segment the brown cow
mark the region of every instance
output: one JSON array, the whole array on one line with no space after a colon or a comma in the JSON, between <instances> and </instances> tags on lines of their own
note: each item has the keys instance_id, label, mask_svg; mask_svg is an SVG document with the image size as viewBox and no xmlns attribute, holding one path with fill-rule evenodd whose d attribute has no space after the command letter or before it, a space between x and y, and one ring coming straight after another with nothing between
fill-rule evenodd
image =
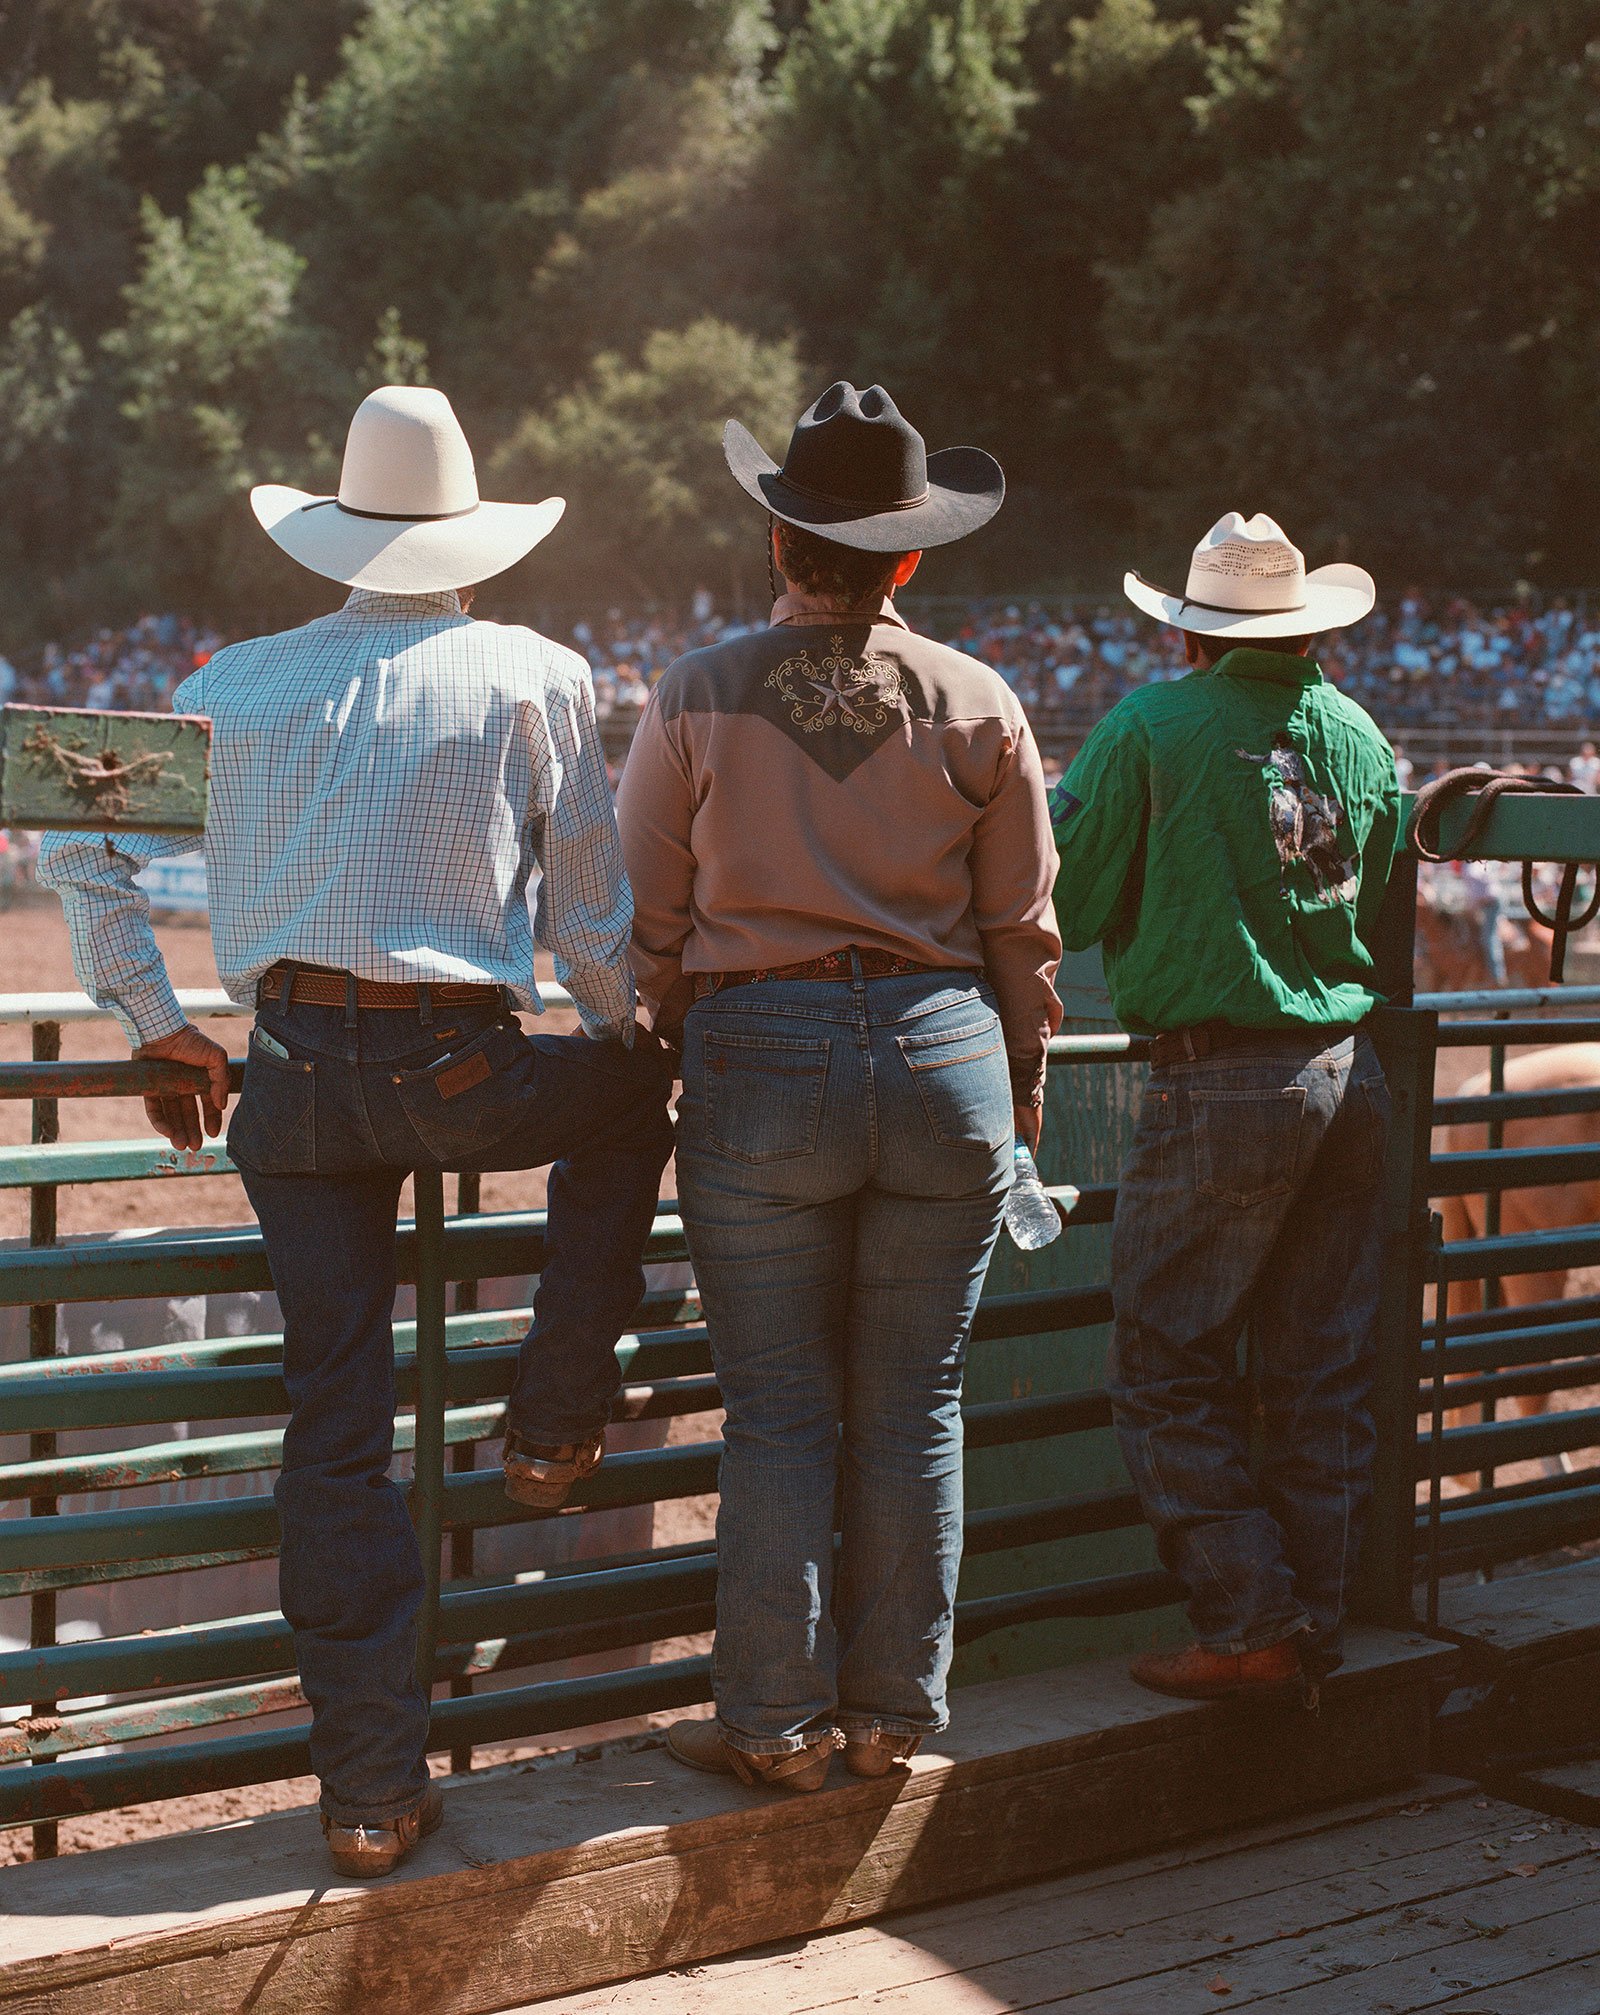
<instances>
[{"instance_id":1,"label":"brown cow","mask_svg":"<svg viewBox=\"0 0 1600 2015\"><path fill-rule=\"evenodd\" d=\"M1500 1230L1508 1235L1600 1222L1600 1179L1502 1192ZM1600 1043L1574 1043L1508 1057L1505 1068L1505 1088L1513 1092L1600 1087ZM1600 1112L1509 1121L1504 1130L1505 1147L1600 1145ZM1567 1269L1509 1276L1501 1282L1502 1302L1511 1308L1565 1297ZM1485 1236L1485 1198L1482 1194L1439 1200L1447 1241ZM1488 1146L1488 1127L1480 1124L1440 1128L1441 1148L1451 1151L1480 1151ZM1450 1314L1475 1312L1484 1306L1481 1282L1453 1282L1449 1292ZM1526 1417L1548 1411L1553 1394L1528 1394L1506 1402L1514 1414ZM1490 1090L1489 1074L1480 1073L1460 1088L1462 1096L1481 1096ZM1557 1458L1546 1458L1546 1472L1553 1473ZM1572 1466L1564 1455L1559 1467ZM1452 1422L1469 1416L1457 1412Z\"/></svg>"}]
</instances>

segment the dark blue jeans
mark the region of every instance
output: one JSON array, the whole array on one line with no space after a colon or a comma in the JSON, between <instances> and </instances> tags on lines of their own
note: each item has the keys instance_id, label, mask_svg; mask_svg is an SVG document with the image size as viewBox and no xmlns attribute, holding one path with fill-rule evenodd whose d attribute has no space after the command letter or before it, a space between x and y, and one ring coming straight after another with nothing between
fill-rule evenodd
<instances>
[{"instance_id":1,"label":"dark blue jeans","mask_svg":"<svg viewBox=\"0 0 1600 2015\"><path fill-rule=\"evenodd\" d=\"M357 1011L298 1004L261 1009L228 1142L259 1221L284 1320L285 1373L291 1408L275 1495L281 1523L280 1590L312 1716L311 1753L325 1809L339 1824L375 1824L414 1804L426 1783L427 1699L413 1672L423 1567L402 1492L389 1478L395 1393L392 1340L396 1208L404 1175L415 1168L490 1171L554 1164L548 1186L548 1249L507 1413L511 1426L538 1442L579 1440L605 1423L620 1379L615 1347L643 1292L642 1256L671 1144L670 1067L660 1046L642 1034L636 1048L574 1036L525 1036L508 1011Z\"/></svg>"},{"instance_id":2,"label":"dark blue jeans","mask_svg":"<svg viewBox=\"0 0 1600 2015\"><path fill-rule=\"evenodd\" d=\"M1247 1652L1309 1630L1311 1657L1327 1670L1338 1661L1344 1608L1367 1509L1375 1437L1369 1406L1381 1256L1381 1182L1389 1103L1380 1063L1364 1035L1328 1046L1312 1031L1265 1036L1248 1048L1152 1071L1131 1156L1122 1174L1113 1237L1114 1343L1108 1378L1120 1444L1167 1566L1184 1580L1198 1640L1217 1651ZM1260 1453L1254 1476L1250 1467L1250 1394L1238 1360L1245 1336L1254 1340Z\"/></svg>"},{"instance_id":3,"label":"dark blue jeans","mask_svg":"<svg viewBox=\"0 0 1600 2015\"><path fill-rule=\"evenodd\" d=\"M962 1526L961 1386L965 1347L1011 1179L1013 1140L1009 1075L994 997L975 975L958 972L839 982L764 982L717 993L688 1015L679 1116L679 1193L726 1415L718 1521L718 1619L713 1678L719 1720L729 1743L752 1754L784 1754L829 1727L922 1735L943 1729Z\"/></svg>"}]
</instances>

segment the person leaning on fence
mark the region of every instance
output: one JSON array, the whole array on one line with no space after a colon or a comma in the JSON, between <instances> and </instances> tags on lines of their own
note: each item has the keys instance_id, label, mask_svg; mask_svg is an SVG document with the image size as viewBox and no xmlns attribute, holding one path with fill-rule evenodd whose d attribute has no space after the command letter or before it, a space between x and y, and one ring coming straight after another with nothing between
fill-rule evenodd
<instances>
[{"instance_id":1,"label":"person leaning on fence","mask_svg":"<svg viewBox=\"0 0 1600 2015\"><path fill-rule=\"evenodd\" d=\"M302 628L224 649L173 694L174 708L213 719L211 798L205 846L217 967L231 996L259 1010L228 1145L258 1217L284 1320L284 1369L291 1405L278 1484L283 1610L294 1630L325 1831L341 1873L384 1874L440 1817L425 1761L429 1701L413 1670L424 1572L402 1492L388 1478L396 1393L392 1357L396 1206L409 1169L551 1169L546 1258L508 1407L505 1488L520 1503L554 1507L598 1461L619 1376L615 1345L644 1287L641 1260L671 1144L669 1062L656 1037L638 1033L628 952L631 906L585 662L532 632L469 619L470 586L516 563L554 528L563 506L480 503L468 442L442 392L390 386L364 400L352 422L336 499L265 485L251 495L259 522L293 559L352 590L343 608ZM143 864L190 841L70 835L46 840L40 877L62 893L81 983L122 1021L140 1055L200 1065L210 1073L204 1127L215 1135L228 1097L226 1052L184 1021L132 877ZM538 1011L533 942L548 949L579 1010L583 1035L525 1037L512 1007ZM193 1097L147 1099L152 1124L179 1148L201 1144ZM543 870L531 931L526 891Z\"/></svg>"},{"instance_id":2,"label":"person leaning on fence","mask_svg":"<svg viewBox=\"0 0 1600 2015\"><path fill-rule=\"evenodd\" d=\"M1380 1266L1380 1186L1389 1103L1380 1064L1359 1023L1378 1000L1370 942L1398 840L1399 796L1392 750L1366 713L1329 683L1308 655L1313 633L1357 622L1374 604L1373 582L1361 568L1334 564L1306 574L1302 557L1270 517L1227 514L1198 545L1182 596L1128 575L1124 587L1135 606L1182 631L1190 675L1128 696L1097 726L1052 798L1060 867L1055 908L1068 947L1101 946L1118 1020L1158 1040L1136 1135L1120 1184L1113 1235L1114 1338L1108 1377L1117 1434L1164 1561L1185 1583L1196 1644L1135 1659L1133 1676L1160 1692L1198 1698L1315 1683L1338 1663L1347 1593L1368 1501L1374 1438L1369 1399ZM1252 1384L1260 1425L1260 1465L1250 1468ZM1254 1361L1249 1382L1237 1365L1242 1336Z\"/></svg>"},{"instance_id":3,"label":"person leaning on fence","mask_svg":"<svg viewBox=\"0 0 1600 2015\"><path fill-rule=\"evenodd\" d=\"M1014 1130L1037 1142L1046 1045L1061 1016L1052 981L1060 949L1048 901L1054 866L1040 758L1017 700L990 668L908 630L891 602L927 547L976 531L1002 502L1000 467L977 449L931 454L884 390L838 383L801 416L781 470L731 421L724 445L735 478L771 515L770 550L785 581L768 629L693 652L668 669L646 707L620 787L619 815L636 901L634 965L657 1028L682 1032L678 1191L727 1419L720 1479L715 1720L678 1723L667 1739L679 1761L794 1791L818 1788L841 1737L857 1775L883 1776L942 1727L962 1527L960 1397L964 1346L1011 1178Z\"/></svg>"}]
</instances>

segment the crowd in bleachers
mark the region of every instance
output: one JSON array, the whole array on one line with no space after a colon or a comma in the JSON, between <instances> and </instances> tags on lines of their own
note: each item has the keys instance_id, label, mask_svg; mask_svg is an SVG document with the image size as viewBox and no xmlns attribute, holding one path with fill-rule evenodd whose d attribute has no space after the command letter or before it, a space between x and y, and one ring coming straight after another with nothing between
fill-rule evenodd
<instances>
[{"instance_id":1,"label":"crowd in bleachers","mask_svg":"<svg viewBox=\"0 0 1600 2015\"><path fill-rule=\"evenodd\" d=\"M6 657L0 656L0 701L112 710L157 711L166 708L177 685L206 661L223 642L217 634L184 618L170 615L146 615L124 630L102 629L76 648L47 644L35 664L20 672Z\"/></svg>"}]
</instances>

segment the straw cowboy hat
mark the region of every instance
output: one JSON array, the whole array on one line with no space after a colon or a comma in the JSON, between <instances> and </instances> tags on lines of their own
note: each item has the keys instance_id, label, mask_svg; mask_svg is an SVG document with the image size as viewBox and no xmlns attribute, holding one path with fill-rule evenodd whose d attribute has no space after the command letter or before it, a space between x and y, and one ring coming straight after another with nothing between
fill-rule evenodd
<instances>
[{"instance_id":1,"label":"straw cowboy hat","mask_svg":"<svg viewBox=\"0 0 1600 2015\"><path fill-rule=\"evenodd\" d=\"M1185 592L1181 596L1153 585L1134 572L1125 574L1124 593L1139 609L1165 623L1192 632L1241 638L1306 636L1356 623L1373 609L1376 592L1373 578L1359 566L1332 562L1307 574L1304 558L1273 519L1260 512L1247 521L1237 511L1229 511L1194 549Z\"/></svg>"},{"instance_id":2,"label":"straw cowboy hat","mask_svg":"<svg viewBox=\"0 0 1600 2015\"><path fill-rule=\"evenodd\" d=\"M878 385L860 391L845 380L832 385L798 420L781 469L739 422L730 420L724 430L723 451L736 481L776 517L839 544L866 551L903 553L953 542L980 528L997 512L1004 497L1004 477L997 460L980 449L959 446L928 454L923 437L899 412L890 396Z\"/></svg>"},{"instance_id":3,"label":"straw cowboy hat","mask_svg":"<svg viewBox=\"0 0 1600 2015\"><path fill-rule=\"evenodd\" d=\"M275 483L252 489L251 508L271 539L295 560L316 573L351 586L400 593L423 593L464 587L498 574L522 558L554 528L566 506L559 496L532 505L481 501L471 450L447 397L435 388L387 385L366 396L349 427L337 496L317 496Z\"/></svg>"}]
</instances>

